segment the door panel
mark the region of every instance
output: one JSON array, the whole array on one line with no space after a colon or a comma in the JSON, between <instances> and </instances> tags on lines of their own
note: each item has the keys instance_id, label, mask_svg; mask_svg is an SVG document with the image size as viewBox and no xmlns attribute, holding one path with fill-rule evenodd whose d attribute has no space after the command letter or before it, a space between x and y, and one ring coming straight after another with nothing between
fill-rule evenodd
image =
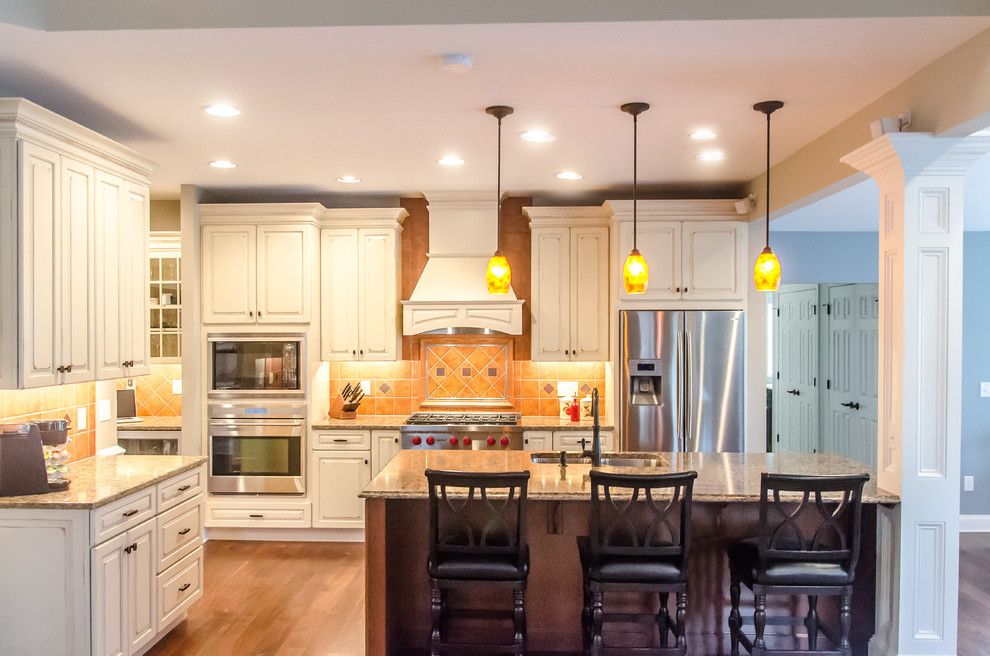
<instances>
[{"instance_id":1,"label":"door panel","mask_svg":"<svg viewBox=\"0 0 990 656\"><path fill-rule=\"evenodd\" d=\"M256 297L256 234L254 226L205 226L202 233L203 323L248 324L255 323Z\"/></svg>"},{"instance_id":2,"label":"door panel","mask_svg":"<svg viewBox=\"0 0 990 656\"><path fill-rule=\"evenodd\" d=\"M678 451L684 449L682 396L680 389L682 358L682 338L684 313L677 311L621 311L620 316L619 331L620 372L619 376L620 412L619 422L621 446L619 450L644 451ZM659 397L660 405L630 404L632 374L629 362L634 360L660 360L656 365L661 373Z\"/></svg>"},{"instance_id":3,"label":"door panel","mask_svg":"<svg viewBox=\"0 0 990 656\"><path fill-rule=\"evenodd\" d=\"M364 526L364 501L357 496L370 480L370 469L369 454L365 452L314 452L314 471L317 484L313 523L313 527L336 528L359 528Z\"/></svg>"},{"instance_id":4,"label":"door panel","mask_svg":"<svg viewBox=\"0 0 990 656\"><path fill-rule=\"evenodd\" d=\"M533 326L532 359L538 361L563 361L569 359L570 341L570 287L571 245L569 229L564 228L534 230L533 240Z\"/></svg>"},{"instance_id":5,"label":"door panel","mask_svg":"<svg viewBox=\"0 0 990 656\"><path fill-rule=\"evenodd\" d=\"M773 384L774 428L773 451L808 453L819 451L819 393L817 388L819 347L818 288L812 287L790 291L782 291L777 295L778 311L776 337L776 362L777 376Z\"/></svg>"},{"instance_id":6,"label":"door panel","mask_svg":"<svg viewBox=\"0 0 990 656\"><path fill-rule=\"evenodd\" d=\"M683 225L683 299L744 299L743 287L739 278L738 262L743 256L743 228L739 222L715 222L689 223Z\"/></svg>"},{"instance_id":7,"label":"door panel","mask_svg":"<svg viewBox=\"0 0 990 656\"><path fill-rule=\"evenodd\" d=\"M129 274L123 267L122 251L125 246L122 216L124 181L117 177L98 170L95 175L96 263L96 379L119 378L125 376L122 363L125 359L123 305L121 297L122 277Z\"/></svg>"},{"instance_id":8,"label":"door panel","mask_svg":"<svg viewBox=\"0 0 990 656\"><path fill-rule=\"evenodd\" d=\"M134 363L125 369L128 376L146 375L150 371L149 346L149 308L148 235L150 228L150 201L148 188L131 184L127 188L122 219L122 229L127 238L121 251L122 269L127 274L122 278L120 290L124 331L124 360Z\"/></svg>"},{"instance_id":9,"label":"door panel","mask_svg":"<svg viewBox=\"0 0 990 656\"><path fill-rule=\"evenodd\" d=\"M70 383L95 380L95 339L94 335L95 315L94 245L95 231L94 198L94 168L62 156L61 161L61 200L62 214L59 251L61 268L60 283L60 310L59 329L61 344L59 361L63 365L71 365L72 370L62 375L63 382Z\"/></svg>"},{"instance_id":10,"label":"door panel","mask_svg":"<svg viewBox=\"0 0 990 656\"><path fill-rule=\"evenodd\" d=\"M28 142L20 142L20 196L24 201L23 213L24 223L21 238L21 294L23 309L20 319L23 342L22 386L26 388L48 386L59 383L60 374L56 370L62 363L58 362L61 338L57 333L60 261L58 257L57 244L60 228L59 185L59 155Z\"/></svg>"},{"instance_id":11,"label":"door panel","mask_svg":"<svg viewBox=\"0 0 990 656\"><path fill-rule=\"evenodd\" d=\"M259 323L309 323L309 259L308 228L304 226L260 226L258 230L257 310Z\"/></svg>"},{"instance_id":12,"label":"door panel","mask_svg":"<svg viewBox=\"0 0 990 656\"><path fill-rule=\"evenodd\" d=\"M323 360L356 360L358 347L358 241L356 229L326 229L321 232L321 349Z\"/></svg>"},{"instance_id":13,"label":"door panel","mask_svg":"<svg viewBox=\"0 0 990 656\"><path fill-rule=\"evenodd\" d=\"M395 233L389 229L358 229L359 250L358 269L359 273L358 328L359 357L364 360L395 360L397 356L397 330Z\"/></svg>"},{"instance_id":14,"label":"door panel","mask_svg":"<svg viewBox=\"0 0 990 656\"><path fill-rule=\"evenodd\" d=\"M855 332L858 351L859 368L855 390L860 408L856 413L856 433L859 446L856 459L875 468L877 455L878 415L878 323L879 301L877 284L856 285L856 327Z\"/></svg>"},{"instance_id":15,"label":"door panel","mask_svg":"<svg viewBox=\"0 0 990 656\"><path fill-rule=\"evenodd\" d=\"M683 376L685 393L685 447L686 451L713 452L743 452L745 441L741 430L744 414L744 320L742 311L685 311L684 318Z\"/></svg>"},{"instance_id":16,"label":"door panel","mask_svg":"<svg viewBox=\"0 0 990 656\"><path fill-rule=\"evenodd\" d=\"M128 652L127 647L127 602L124 590L127 575L124 549L126 535L121 535L91 550L92 622L92 643L94 656L126 656Z\"/></svg>"},{"instance_id":17,"label":"door panel","mask_svg":"<svg viewBox=\"0 0 990 656\"><path fill-rule=\"evenodd\" d=\"M645 222L638 225L638 248L646 261L649 271L649 279L646 292L642 294L627 294L620 284L620 300L673 300L681 298L680 289L682 285L681 268L681 224L677 222ZM622 268L633 244L633 227L631 222L623 222L620 228L620 241L618 261L612 265L618 268L618 279L622 281Z\"/></svg>"},{"instance_id":18,"label":"door panel","mask_svg":"<svg viewBox=\"0 0 990 656\"><path fill-rule=\"evenodd\" d=\"M126 593L128 613L127 634L129 653L136 653L157 634L157 625L156 602L157 598L156 581L157 552L156 545L156 520L152 519L127 532L127 543L132 551L125 555L127 566L127 578Z\"/></svg>"},{"instance_id":19,"label":"door panel","mask_svg":"<svg viewBox=\"0 0 990 656\"><path fill-rule=\"evenodd\" d=\"M594 228L574 228L570 230L570 275L566 281L567 287L563 292L572 295L572 311L570 330L571 360L596 361L608 360L609 350L608 336L609 324L608 285L608 229L604 227Z\"/></svg>"}]
</instances>

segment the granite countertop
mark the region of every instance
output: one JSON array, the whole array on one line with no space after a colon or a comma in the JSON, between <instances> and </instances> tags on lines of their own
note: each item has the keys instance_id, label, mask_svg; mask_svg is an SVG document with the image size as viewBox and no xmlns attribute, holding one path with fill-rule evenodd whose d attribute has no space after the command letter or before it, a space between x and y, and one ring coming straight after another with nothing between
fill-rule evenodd
<instances>
[{"instance_id":1,"label":"granite countertop","mask_svg":"<svg viewBox=\"0 0 990 656\"><path fill-rule=\"evenodd\" d=\"M698 470L693 493L695 500L701 502L751 502L760 500L761 472L817 475L871 473L871 478L864 490L864 503L899 503L898 495L876 488L875 473L866 465L834 454L698 453L657 453L662 465L648 468L605 467L601 470L635 473ZM365 498L424 499L428 497L427 483L423 473L427 468L469 471L531 471L528 494L532 500L549 500L572 501L590 499L589 465L571 464L562 472L558 464L536 464L531 461L532 452L523 451L435 451L405 450L399 452L365 489L361 496Z\"/></svg>"},{"instance_id":2,"label":"granite countertop","mask_svg":"<svg viewBox=\"0 0 990 656\"><path fill-rule=\"evenodd\" d=\"M117 424L117 432L140 431L181 431L182 425L182 416L158 417L142 416L141 422Z\"/></svg>"},{"instance_id":3,"label":"granite countertop","mask_svg":"<svg viewBox=\"0 0 990 656\"><path fill-rule=\"evenodd\" d=\"M63 491L44 494L12 497L0 497L0 509L45 509L90 510L101 507L137 491L194 468L206 462L207 458L202 456L119 455L115 456L96 456L69 463L69 472L67 476L71 482L69 488Z\"/></svg>"},{"instance_id":4,"label":"granite countertop","mask_svg":"<svg viewBox=\"0 0 990 656\"><path fill-rule=\"evenodd\" d=\"M352 420L324 418L321 423L311 425L312 430L354 429L359 430L370 430L402 427L409 415L362 415ZM520 424L523 429L541 430L589 430L593 427L591 420L583 420L578 422L552 417L525 416L520 418ZM601 429L610 431L615 428L611 425L602 424Z\"/></svg>"}]
</instances>

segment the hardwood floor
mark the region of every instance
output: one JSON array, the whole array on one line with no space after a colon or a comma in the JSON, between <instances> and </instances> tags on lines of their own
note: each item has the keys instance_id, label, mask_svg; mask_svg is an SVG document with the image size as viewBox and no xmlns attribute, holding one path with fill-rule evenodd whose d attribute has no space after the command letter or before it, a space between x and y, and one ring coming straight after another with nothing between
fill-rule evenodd
<instances>
[{"instance_id":1,"label":"hardwood floor","mask_svg":"<svg viewBox=\"0 0 990 656\"><path fill-rule=\"evenodd\" d=\"M290 543L209 541L205 547L205 596L191 609L188 619L148 652L148 656L356 656L364 654L364 545L347 543ZM959 656L986 656L990 651L990 533L961 535Z\"/></svg>"}]
</instances>

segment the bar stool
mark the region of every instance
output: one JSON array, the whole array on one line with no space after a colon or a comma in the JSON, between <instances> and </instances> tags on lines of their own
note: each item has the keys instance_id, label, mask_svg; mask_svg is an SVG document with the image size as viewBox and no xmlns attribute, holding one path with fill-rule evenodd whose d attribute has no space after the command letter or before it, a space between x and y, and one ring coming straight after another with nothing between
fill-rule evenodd
<instances>
[{"instance_id":1,"label":"bar stool","mask_svg":"<svg viewBox=\"0 0 990 656\"><path fill-rule=\"evenodd\" d=\"M687 653L685 626L688 583L688 558L691 529L691 501L696 471L668 474L624 474L608 473L593 469L590 474L591 500L588 537L578 537L578 545L584 576L584 607L582 619L586 652L594 656L631 653L682 656ZM626 591L658 593L660 605L655 617L661 646L637 648L605 647L602 634L605 619L604 596L605 591ZM676 615L673 621L667 606L670 592L676 594ZM670 632L675 636L675 645L668 646Z\"/></svg>"},{"instance_id":2,"label":"bar stool","mask_svg":"<svg viewBox=\"0 0 990 656\"><path fill-rule=\"evenodd\" d=\"M448 649L453 653L484 647L488 651L522 656L525 652L526 633L524 596L529 568L529 552L525 540L525 514L529 472L486 473L427 470L430 515L428 572L430 580L432 625L430 640L431 656L437 656ZM507 588L513 591L513 611L514 639L512 645L486 645L447 642L446 630L450 612L447 606L447 590L478 585Z\"/></svg>"},{"instance_id":3,"label":"bar stool","mask_svg":"<svg viewBox=\"0 0 990 656\"><path fill-rule=\"evenodd\" d=\"M760 533L758 538L735 543L728 548L731 580L730 589L732 607L729 619L732 655L738 654L740 642L753 656L819 653L850 656L851 601L860 546L861 530L862 491L869 474L849 476L801 476L763 473L762 477L760 507ZM767 623L766 598L771 594L808 595L809 611L803 621L808 631L808 650L767 649L764 632ZM755 601L755 638L751 641L742 631L742 617L739 610L741 583L753 590ZM818 596L840 596L839 630L820 622L817 612ZM820 631L836 646L833 650L818 651L817 640ZM801 618L770 618L769 624L802 624Z\"/></svg>"}]
</instances>

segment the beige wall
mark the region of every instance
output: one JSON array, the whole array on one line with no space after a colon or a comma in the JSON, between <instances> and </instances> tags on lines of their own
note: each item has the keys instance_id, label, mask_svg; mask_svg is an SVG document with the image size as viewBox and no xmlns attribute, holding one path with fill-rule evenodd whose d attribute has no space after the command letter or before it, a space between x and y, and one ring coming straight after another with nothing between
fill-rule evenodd
<instances>
[{"instance_id":1,"label":"beige wall","mask_svg":"<svg viewBox=\"0 0 990 656\"><path fill-rule=\"evenodd\" d=\"M152 200L150 210L150 227L151 231L180 231L180 200Z\"/></svg>"}]
</instances>

